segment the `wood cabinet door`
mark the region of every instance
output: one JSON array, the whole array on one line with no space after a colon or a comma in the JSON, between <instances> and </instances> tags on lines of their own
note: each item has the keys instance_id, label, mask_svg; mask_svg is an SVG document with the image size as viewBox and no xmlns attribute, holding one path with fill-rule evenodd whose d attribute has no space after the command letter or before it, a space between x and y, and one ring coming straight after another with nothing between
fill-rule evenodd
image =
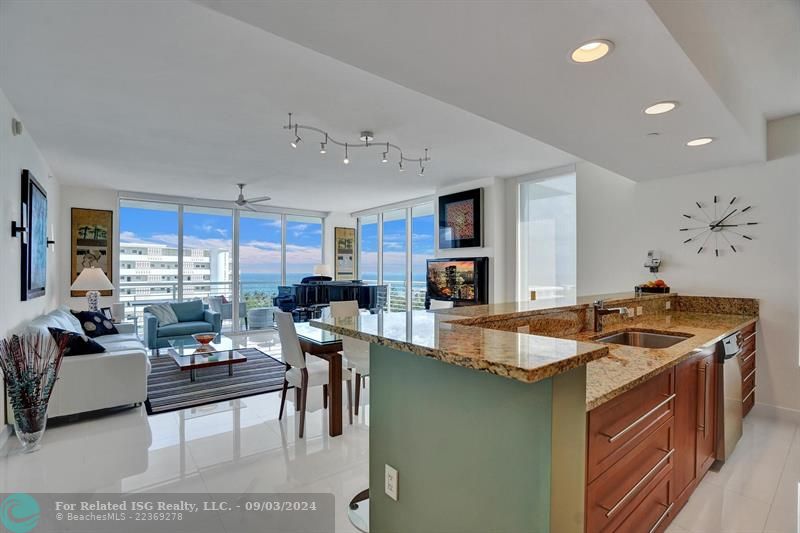
<instances>
[{"instance_id":1,"label":"wood cabinet door","mask_svg":"<svg viewBox=\"0 0 800 533\"><path fill-rule=\"evenodd\" d=\"M698 385L698 367L703 355L693 357L678 365L676 369L675 436L675 444L674 481L673 487L675 492L672 501L678 501L680 507L688 498L688 494L694 487L694 481L696 477L697 460L698 408L698 395L700 391Z\"/></svg>"},{"instance_id":2,"label":"wood cabinet door","mask_svg":"<svg viewBox=\"0 0 800 533\"><path fill-rule=\"evenodd\" d=\"M705 353L698 361L696 366L697 372L697 423L696 476L699 481L714 461L715 457L716 431L716 410L717 366L715 360L715 355L712 350L710 353Z\"/></svg>"}]
</instances>

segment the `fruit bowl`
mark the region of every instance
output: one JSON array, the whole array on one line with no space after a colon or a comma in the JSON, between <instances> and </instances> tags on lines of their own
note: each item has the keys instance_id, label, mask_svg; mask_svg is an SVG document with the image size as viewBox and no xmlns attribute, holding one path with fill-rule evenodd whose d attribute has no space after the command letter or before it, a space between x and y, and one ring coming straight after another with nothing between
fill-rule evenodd
<instances>
[{"instance_id":1,"label":"fruit bowl","mask_svg":"<svg viewBox=\"0 0 800 533\"><path fill-rule=\"evenodd\" d=\"M197 334L193 334L192 336L199 344L203 345L207 345L213 341L216 336L216 333L199 333Z\"/></svg>"},{"instance_id":2,"label":"fruit bowl","mask_svg":"<svg viewBox=\"0 0 800 533\"><path fill-rule=\"evenodd\" d=\"M663 280L659 279L658 280L646 282L635 287L635 290L642 293L670 293L670 287Z\"/></svg>"}]
</instances>

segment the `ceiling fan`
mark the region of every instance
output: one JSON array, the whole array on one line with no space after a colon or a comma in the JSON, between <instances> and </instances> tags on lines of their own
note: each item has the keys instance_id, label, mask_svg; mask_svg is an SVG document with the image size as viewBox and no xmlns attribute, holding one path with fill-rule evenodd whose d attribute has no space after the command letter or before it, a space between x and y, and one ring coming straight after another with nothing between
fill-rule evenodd
<instances>
[{"instance_id":1,"label":"ceiling fan","mask_svg":"<svg viewBox=\"0 0 800 533\"><path fill-rule=\"evenodd\" d=\"M245 198L243 191L246 184L240 183L236 185L239 187L239 193L238 197L233 201L238 207L243 208L253 211L255 210L249 204L254 204L262 202L268 201L272 198L268 196L255 197L253 198Z\"/></svg>"}]
</instances>

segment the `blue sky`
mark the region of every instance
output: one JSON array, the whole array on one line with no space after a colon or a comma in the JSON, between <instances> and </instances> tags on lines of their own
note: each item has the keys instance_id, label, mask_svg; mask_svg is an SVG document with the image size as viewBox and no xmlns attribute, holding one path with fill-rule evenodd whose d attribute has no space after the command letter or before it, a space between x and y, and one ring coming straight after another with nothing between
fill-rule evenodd
<instances>
[{"instance_id":1,"label":"blue sky","mask_svg":"<svg viewBox=\"0 0 800 533\"><path fill-rule=\"evenodd\" d=\"M243 213L240 222L240 263L242 272L267 273L280 273L280 218L273 216L253 216ZM120 207L121 241L126 242L138 242L177 245L178 213L174 211ZM312 273L314 265L321 263L322 225L318 218L291 217L287 222L287 272L292 273ZM232 220L231 216L218 215L207 212L193 212L187 207L184 213L184 245L188 247L231 249Z\"/></svg>"}]
</instances>

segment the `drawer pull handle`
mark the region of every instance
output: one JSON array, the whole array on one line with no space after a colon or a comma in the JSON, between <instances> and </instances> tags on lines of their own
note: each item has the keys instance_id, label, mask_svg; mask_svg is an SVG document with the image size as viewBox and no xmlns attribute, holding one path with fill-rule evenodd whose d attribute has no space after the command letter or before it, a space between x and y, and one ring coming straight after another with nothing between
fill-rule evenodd
<instances>
[{"instance_id":1,"label":"drawer pull handle","mask_svg":"<svg viewBox=\"0 0 800 533\"><path fill-rule=\"evenodd\" d=\"M755 330L754 332L745 338L744 341L745 342L749 341L750 339L756 335L756 334Z\"/></svg>"},{"instance_id":2,"label":"drawer pull handle","mask_svg":"<svg viewBox=\"0 0 800 533\"><path fill-rule=\"evenodd\" d=\"M616 434L612 436L604 435L608 437L608 442L612 443L628 432L662 407L671 401L677 396L674 392L653 408Z\"/></svg>"},{"instance_id":3,"label":"drawer pull handle","mask_svg":"<svg viewBox=\"0 0 800 533\"><path fill-rule=\"evenodd\" d=\"M608 518L615 513L634 495L638 492L641 488L651 477L655 473L669 460L676 450L673 448L649 471L642 477L640 481L635 484L613 507L607 510L606 518Z\"/></svg>"},{"instance_id":4,"label":"drawer pull handle","mask_svg":"<svg viewBox=\"0 0 800 533\"><path fill-rule=\"evenodd\" d=\"M675 503L671 503L660 517L658 520L650 530L649 533L655 533L655 532L661 524L663 521L668 515L672 509Z\"/></svg>"},{"instance_id":5,"label":"drawer pull handle","mask_svg":"<svg viewBox=\"0 0 800 533\"><path fill-rule=\"evenodd\" d=\"M754 387L750 393L742 400L742 403L744 403L755 393L756 389L756 387Z\"/></svg>"},{"instance_id":6,"label":"drawer pull handle","mask_svg":"<svg viewBox=\"0 0 800 533\"><path fill-rule=\"evenodd\" d=\"M753 352L742 360L742 364L746 364L750 359L756 355L756 351L754 350Z\"/></svg>"},{"instance_id":7,"label":"drawer pull handle","mask_svg":"<svg viewBox=\"0 0 800 533\"><path fill-rule=\"evenodd\" d=\"M755 369L752 371L742 380L743 382L746 381L755 374L756 370Z\"/></svg>"}]
</instances>

